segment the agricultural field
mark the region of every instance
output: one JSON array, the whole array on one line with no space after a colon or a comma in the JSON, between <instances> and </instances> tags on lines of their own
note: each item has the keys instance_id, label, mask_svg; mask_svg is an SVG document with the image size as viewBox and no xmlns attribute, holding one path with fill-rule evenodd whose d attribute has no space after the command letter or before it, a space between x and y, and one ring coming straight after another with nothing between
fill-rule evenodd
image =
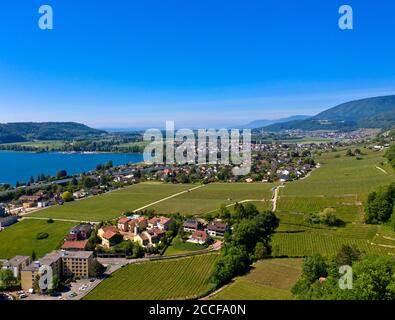
<instances>
[{"instance_id":1,"label":"agricultural field","mask_svg":"<svg viewBox=\"0 0 395 320\"><path fill-rule=\"evenodd\" d=\"M363 204L368 194L383 185L387 185L395 180L394 170L387 165L382 152L375 152L362 148L363 155L359 161L356 157L345 157L345 151L326 153L316 159L321 167L313 171L309 177L298 181L287 183L284 188L280 188L280 194L277 205L277 214L282 222L273 239L274 256L300 257L314 253L329 255L335 254L343 244L354 244L366 253L395 254L395 233L387 228L380 226L364 224ZM320 225L310 225L305 219L307 213L317 213L328 207L335 209L335 216L343 221L344 226L331 228ZM381 231L386 234L381 236L376 234ZM376 168L382 168L385 172Z\"/></svg>"},{"instance_id":2,"label":"agricultural field","mask_svg":"<svg viewBox=\"0 0 395 320\"><path fill-rule=\"evenodd\" d=\"M156 211L162 213L174 213L179 212L186 215L198 215L217 211L221 204L229 205L244 200L256 200L254 203L258 205L260 201L265 200L260 206L271 207L270 200L272 196L272 189L275 184L261 183L212 183L187 193L183 194L178 197L170 199L150 207Z\"/></svg>"},{"instance_id":3,"label":"agricultural field","mask_svg":"<svg viewBox=\"0 0 395 320\"><path fill-rule=\"evenodd\" d=\"M121 216L124 211L132 211L151 203L175 194L189 189L196 186L190 185L155 183L140 183L124 189L68 203L61 206L56 206L41 210L31 215L35 217L41 217L72 220L97 222L112 219Z\"/></svg>"},{"instance_id":4,"label":"agricultural field","mask_svg":"<svg viewBox=\"0 0 395 320\"><path fill-rule=\"evenodd\" d=\"M260 261L254 264L251 271L247 275L234 279L232 283L222 289L222 290L210 297L210 299L217 300L288 300L292 298L290 290L301 274L302 259L273 259Z\"/></svg>"},{"instance_id":5,"label":"agricultural field","mask_svg":"<svg viewBox=\"0 0 395 320\"><path fill-rule=\"evenodd\" d=\"M32 141L20 142L12 143L0 144L5 146L9 145L13 145L29 147L42 148L47 148L50 150L55 150L63 147L65 143L65 141L59 140L50 140L42 141L36 140L38 141Z\"/></svg>"},{"instance_id":6,"label":"agricultural field","mask_svg":"<svg viewBox=\"0 0 395 320\"><path fill-rule=\"evenodd\" d=\"M63 242L64 237L75 224L73 223L56 221L53 223L49 223L45 220L41 220L25 219L7 228L0 233L0 259L8 259L13 257L16 255L24 255L31 256L33 249L36 253L37 257L40 257L51 251L59 248ZM39 240L36 239L36 235L41 232L49 233L49 238Z\"/></svg>"},{"instance_id":7,"label":"agricultural field","mask_svg":"<svg viewBox=\"0 0 395 320\"><path fill-rule=\"evenodd\" d=\"M90 300L162 300L191 299L199 297L207 292L210 288L209 279L212 273L217 254L213 253L205 254L182 258L147 262L132 264L114 273L100 284L83 299Z\"/></svg>"}]
</instances>

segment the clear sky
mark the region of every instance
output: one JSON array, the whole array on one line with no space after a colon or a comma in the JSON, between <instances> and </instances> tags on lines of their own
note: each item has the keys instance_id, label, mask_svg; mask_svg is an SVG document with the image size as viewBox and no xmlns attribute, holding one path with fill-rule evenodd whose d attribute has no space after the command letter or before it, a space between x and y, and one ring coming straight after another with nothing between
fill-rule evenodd
<instances>
[{"instance_id":1,"label":"clear sky","mask_svg":"<svg viewBox=\"0 0 395 320\"><path fill-rule=\"evenodd\" d=\"M199 127L239 125L258 119L271 119L298 114L313 114L342 102L359 98L395 93L395 2L391 0L284 0L280 1L252 0L122 0L3 0L0 5L0 122L23 121L75 121L101 128L116 127L131 128L163 125L166 119L176 121L176 126ZM352 5L354 12L354 30L342 31L338 28L338 8L344 4ZM52 5L54 12L54 30L41 31L38 27L38 8L44 4Z\"/></svg>"}]
</instances>

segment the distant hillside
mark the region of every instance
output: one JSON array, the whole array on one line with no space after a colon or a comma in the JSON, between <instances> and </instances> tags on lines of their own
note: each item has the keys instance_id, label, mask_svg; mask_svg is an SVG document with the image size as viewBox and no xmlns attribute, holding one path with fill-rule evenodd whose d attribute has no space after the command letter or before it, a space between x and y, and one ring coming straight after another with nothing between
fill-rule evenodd
<instances>
[{"instance_id":1,"label":"distant hillside","mask_svg":"<svg viewBox=\"0 0 395 320\"><path fill-rule=\"evenodd\" d=\"M395 125L395 95L387 96L371 98L347 102L322 112L312 118L305 120L293 121L265 126L264 130L269 131L292 130L297 129L310 131L319 130L351 130L359 128L388 128Z\"/></svg>"},{"instance_id":2,"label":"distant hillside","mask_svg":"<svg viewBox=\"0 0 395 320\"><path fill-rule=\"evenodd\" d=\"M65 122L29 123L24 123L14 123L0 124L0 143L11 143L28 141L33 140L68 140L80 138L87 138L101 135L106 133L105 131L94 129L82 124L71 122Z\"/></svg>"},{"instance_id":3,"label":"distant hillside","mask_svg":"<svg viewBox=\"0 0 395 320\"><path fill-rule=\"evenodd\" d=\"M284 118L273 120L256 120L245 125L238 127L241 129L254 129L264 127L273 124L278 123L282 123L297 120L305 120L311 118L311 116L303 115L295 115L285 118Z\"/></svg>"}]
</instances>

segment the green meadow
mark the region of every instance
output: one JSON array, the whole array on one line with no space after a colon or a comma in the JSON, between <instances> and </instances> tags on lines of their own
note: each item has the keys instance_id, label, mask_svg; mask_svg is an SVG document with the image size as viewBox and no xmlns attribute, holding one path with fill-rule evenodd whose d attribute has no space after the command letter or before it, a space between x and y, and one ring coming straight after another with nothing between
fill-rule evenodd
<instances>
[{"instance_id":1,"label":"green meadow","mask_svg":"<svg viewBox=\"0 0 395 320\"><path fill-rule=\"evenodd\" d=\"M151 208L160 213L172 213L179 212L186 215L199 215L218 210L221 204L230 205L243 200L254 200L257 205L263 200L269 204L272 196L271 190L275 184L259 183L211 183L200 188L152 206Z\"/></svg>"},{"instance_id":2,"label":"green meadow","mask_svg":"<svg viewBox=\"0 0 395 320\"><path fill-rule=\"evenodd\" d=\"M18 255L24 255L31 256L33 249L36 253L37 257L40 257L53 250L60 248L63 242L64 237L75 224L73 223L56 221L53 223L49 223L45 220L41 220L25 219L7 228L0 233L0 259L8 259ZM45 239L39 240L36 239L36 235L42 232L48 233L49 237Z\"/></svg>"},{"instance_id":3,"label":"green meadow","mask_svg":"<svg viewBox=\"0 0 395 320\"><path fill-rule=\"evenodd\" d=\"M293 285L297 280L301 274L302 259L270 259L257 262L252 267L250 272L244 276L238 277L232 281L229 285L225 287L217 293L209 298L213 300L238 300L242 299L251 300L288 300L292 298L291 293L291 289Z\"/></svg>"},{"instance_id":4,"label":"green meadow","mask_svg":"<svg viewBox=\"0 0 395 320\"><path fill-rule=\"evenodd\" d=\"M121 216L124 211L132 211L142 207L148 204L194 187L193 185L189 185L156 183L140 183L124 189L72 202L67 203L61 206L56 206L45 209L31 215L34 217L42 217L83 221L100 221L112 219Z\"/></svg>"}]
</instances>

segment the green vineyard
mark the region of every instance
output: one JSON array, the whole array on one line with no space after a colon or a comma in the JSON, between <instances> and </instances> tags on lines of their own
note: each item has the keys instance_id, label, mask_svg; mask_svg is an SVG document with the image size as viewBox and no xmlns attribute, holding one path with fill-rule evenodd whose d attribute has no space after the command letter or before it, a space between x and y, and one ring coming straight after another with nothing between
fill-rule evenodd
<instances>
[{"instance_id":1,"label":"green vineyard","mask_svg":"<svg viewBox=\"0 0 395 320\"><path fill-rule=\"evenodd\" d=\"M160 300L191 299L196 298L207 292L210 288L209 279L212 273L217 254L204 254L190 257L134 264L128 266L115 273L105 280L84 298L90 300L104 299L121 300Z\"/></svg>"}]
</instances>

